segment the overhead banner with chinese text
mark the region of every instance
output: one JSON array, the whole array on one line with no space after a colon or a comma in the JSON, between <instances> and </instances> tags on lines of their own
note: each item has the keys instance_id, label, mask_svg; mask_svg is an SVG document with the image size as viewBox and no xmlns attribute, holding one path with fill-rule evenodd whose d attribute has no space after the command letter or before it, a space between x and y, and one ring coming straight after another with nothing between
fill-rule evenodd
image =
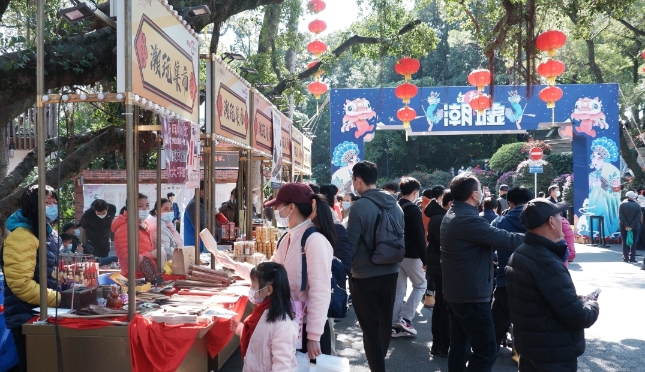
<instances>
[{"instance_id":1,"label":"overhead banner with chinese text","mask_svg":"<svg viewBox=\"0 0 645 372\"><path fill-rule=\"evenodd\" d=\"M303 170L305 174L310 175L312 174L312 164L311 151L312 141L309 137L303 136Z\"/></svg>"},{"instance_id":2,"label":"overhead banner with chinese text","mask_svg":"<svg viewBox=\"0 0 645 372\"><path fill-rule=\"evenodd\" d=\"M292 162L295 169L299 171L303 171L303 145L302 147L303 139L303 134L294 126L292 126L291 135L292 133Z\"/></svg>"},{"instance_id":3,"label":"overhead banner with chinese text","mask_svg":"<svg viewBox=\"0 0 645 372\"><path fill-rule=\"evenodd\" d=\"M191 139L191 127L190 122L178 118L170 119L164 116L160 116L160 120L162 128L162 137L165 154L167 175L169 184L185 184L188 176L187 173L188 170L187 163Z\"/></svg>"},{"instance_id":4,"label":"overhead banner with chinese text","mask_svg":"<svg viewBox=\"0 0 645 372\"><path fill-rule=\"evenodd\" d=\"M151 102L178 114L185 119L195 122L199 122L199 98L198 41L172 12L158 0L142 0L132 7L132 61L125 61L123 37L118 37L118 65L117 90L125 93L125 63L130 63L132 68L132 93L141 97L137 103L145 107L144 101ZM123 22L117 22L117 34L124 36ZM123 15L123 7L119 7L118 11Z\"/></svg>"},{"instance_id":5,"label":"overhead banner with chinese text","mask_svg":"<svg viewBox=\"0 0 645 372\"><path fill-rule=\"evenodd\" d=\"M281 126L282 130L281 133L282 155L282 159L288 163L292 163L292 143L291 132L292 124L291 120L286 117L282 112L278 112L281 118ZM275 120L274 123L275 126Z\"/></svg>"},{"instance_id":6,"label":"overhead banner with chinese text","mask_svg":"<svg viewBox=\"0 0 645 372\"><path fill-rule=\"evenodd\" d=\"M273 121L272 117L273 107L262 95L256 92L254 95L254 106L255 110L254 117L254 125L253 148L267 155L271 155L273 151Z\"/></svg>"},{"instance_id":7,"label":"overhead banner with chinese text","mask_svg":"<svg viewBox=\"0 0 645 372\"><path fill-rule=\"evenodd\" d=\"M250 115L249 113L250 89L246 82L234 72L221 60L216 58L213 63L215 72L215 83L214 92L216 96L215 118L217 134L245 145L250 145L250 136L249 125Z\"/></svg>"},{"instance_id":8,"label":"overhead banner with chinese text","mask_svg":"<svg viewBox=\"0 0 645 372\"><path fill-rule=\"evenodd\" d=\"M420 87L417 96L411 99L410 106L416 110L417 116L411 122L409 135L454 135L520 133L540 127L548 128L553 119L556 123L572 122L558 129L560 137L572 139L572 149L574 161L574 209L576 216L576 232L583 235L589 235L589 216L595 215L604 217L605 236L618 232L618 205L620 201L620 168L618 84L598 84L594 85L558 85L563 91L563 97L557 102L553 111L539 98L539 92L545 86L535 86L532 96L527 98L525 86L495 86L492 107L480 114L469 106L469 101L478 94L476 87ZM330 141L332 182L343 192L352 191L352 166L364 158L364 142L372 139L377 128L403 130L402 124L397 118L397 112L404 104L394 95L394 88L377 89L333 89L330 94ZM462 164L454 164L457 169Z\"/></svg>"}]
</instances>

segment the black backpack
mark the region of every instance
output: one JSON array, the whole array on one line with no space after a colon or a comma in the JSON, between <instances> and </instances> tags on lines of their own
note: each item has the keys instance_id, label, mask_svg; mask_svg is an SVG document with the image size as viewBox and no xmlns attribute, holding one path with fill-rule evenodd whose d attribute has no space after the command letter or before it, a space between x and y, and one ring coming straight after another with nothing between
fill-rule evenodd
<instances>
[{"instance_id":1,"label":"black backpack","mask_svg":"<svg viewBox=\"0 0 645 372\"><path fill-rule=\"evenodd\" d=\"M372 252L372 263L381 265L401 263L404 257L405 251L404 230L387 209L382 209L375 202L368 198L363 198L369 200L379 207L379 212L375 222L374 237L374 249Z\"/></svg>"},{"instance_id":2,"label":"black backpack","mask_svg":"<svg viewBox=\"0 0 645 372\"><path fill-rule=\"evenodd\" d=\"M329 307L327 317L332 318L343 318L347 316L348 308L348 294L345 288L345 282L346 280L344 267L341 260L333 256L331 267L331 298ZM314 226L310 226L303 234L301 241L302 265L302 274L301 291L305 291L307 283L307 266L305 248L305 244L308 237L319 230ZM279 247L281 241L286 234L284 234L279 240L277 246Z\"/></svg>"}]
</instances>

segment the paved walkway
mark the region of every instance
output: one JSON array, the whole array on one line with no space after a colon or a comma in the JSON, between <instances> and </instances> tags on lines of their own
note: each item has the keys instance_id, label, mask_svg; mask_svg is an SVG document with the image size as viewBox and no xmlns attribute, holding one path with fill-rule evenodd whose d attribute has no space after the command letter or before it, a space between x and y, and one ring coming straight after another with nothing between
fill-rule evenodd
<instances>
[{"instance_id":1,"label":"paved walkway","mask_svg":"<svg viewBox=\"0 0 645 372\"><path fill-rule=\"evenodd\" d=\"M577 256L574 262L570 263L570 271L579 294L587 294L599 286L602 290L599 300L600 306L600 316L596 324L586 331L587 348L585 354L579 358L579 372L604 372L645 371L645 324L643 314L645 310L645 271L639 270L640 264L629 264L621 262L621 247L615 244L607 248L599 248L576 244ZM431 344L431 309L426 309L421 306L413 322L419 334L415 337L392 339L386 362L388 371L403 371L408 372L425 371L447 371L447 360L433 357L429 352ZM369 371L362 347L362 333L351 307L348 317L335 325L338 355L349 358L352 372ZM517 372L517 364L512 361L510 349L501 349L493 372ZM238 350L221 369L226 372L241 371L243 367ZM642 262L644 252L639 250L637 259Z\"/></svg>"}]
</instances>

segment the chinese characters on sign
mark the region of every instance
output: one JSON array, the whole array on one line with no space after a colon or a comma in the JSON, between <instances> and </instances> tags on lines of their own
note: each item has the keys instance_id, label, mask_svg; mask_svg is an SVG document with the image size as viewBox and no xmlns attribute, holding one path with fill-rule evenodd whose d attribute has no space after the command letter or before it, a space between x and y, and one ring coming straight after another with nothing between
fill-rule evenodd
<instances>
[{"instance_id":1,"label":"chinese characters on sign","mask_svg":"<svg viewBox=\"0 0 645 372\"><path fill-rule=\"evenodd\" d=\"M162 133L164 149L166 157L166 167L169 184L184 184L187 180L187 164L191 139L191 126L189 122L179 119L172 119L162 116L160 119L162 127Z\"/></svg>"},{"instance_id":2,"label":"chinese characters on sign","mask_svg":"<svg viewBox=\"0 0 645 372\"><path fill-rule=\"evenodd\" d=\"M273 123L273 161L273 165L270 178L271 188L277 189L280 188L282 180L282 134L281 115L273 109L272 113Z\"/></svg>"},{"instance_id":3,"label":"chinese characters on sign","mask_svg":"<svg viewBox=\"0 0 645 372\"><path fill-rule=\"evenodd\" d=\"M449 104L443 104L444 108L443 123L444 127L453 126L505 126L505 106L495 102L490 109L485 110L481 116L468 105L470 104L461 103Z\"/></svg>"},{"instance_id":4,"label":"chinese characters on sign","mask_svg":"<svg viewBox=\"0 0 645 372\"><path fill-rule=\"evenodd\" d=\"M200 157L201 153L200 142L200 130L198 124L192 123L188 125L190 132L190 137L187 167L187 175L188 177L186 185L189 188L200 188Z\"/></svg>"}]
</instances>

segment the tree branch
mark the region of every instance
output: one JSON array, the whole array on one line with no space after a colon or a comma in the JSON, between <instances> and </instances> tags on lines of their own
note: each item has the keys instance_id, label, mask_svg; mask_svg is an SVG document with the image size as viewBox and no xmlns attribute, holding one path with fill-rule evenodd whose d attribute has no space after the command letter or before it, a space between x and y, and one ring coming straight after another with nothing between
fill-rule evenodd
<instances>
[{"instance_id":1,"label":"tree branch","mask_svg":"<svg viewBox=\"0 0 645 372\"><path fill-rule=\"evenodd\" d=\"M369 37L354 35L348 39L331 52L337 58L341 56L341 55L355 45L362 44L378 44L383 42L382 39L375 37ZM277 95L281 95L287 88L290 79L282 79L276 86L266 93L266 96ZM301 81L306 79L315 74L321 67L321 63L318 63L313 66L299 73L296 77L297 80ZM413 30L418 25L422 23L419 19L409 23L402 28L398 33L399 37Z\"/></svg>"},{"instance_id":2,"label":"tree branch","mask_svg":"<svg viewBox=\"0 0 645 372\"><path fill-rule=\"evenodd\" d=\"M2 18L7 9L9 4L11 0L0 0L0 23L2 20Z\"/></svg>"},{"instance_id":3,"label":"tree branch","mask_svg":"<svg viewBox=\"0 0 645 372\"><path fill-rule=\"evenodd\" d=\"M637 28L628 22L623 19L616 19L627 28L636 34L640 36L645 36L645 31L642 30Z\"/></svg>"}]
</instances>

